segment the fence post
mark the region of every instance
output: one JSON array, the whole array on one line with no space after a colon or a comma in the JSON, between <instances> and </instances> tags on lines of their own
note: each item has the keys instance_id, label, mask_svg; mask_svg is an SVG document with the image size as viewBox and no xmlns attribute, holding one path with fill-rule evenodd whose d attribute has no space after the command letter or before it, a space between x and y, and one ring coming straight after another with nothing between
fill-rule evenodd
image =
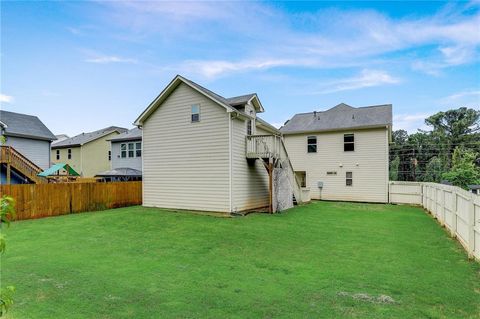
<instances>
[{"instance_id":1,"label":"fence post","mask_svg":"<svg viewBox=\"0 0 480 319\"><path fill-rule=\"evenodd\" d=\"M443 188L440 188L441 193L440 194L440 211L441 225L444 226L445 226L446 223L445 218L445 192Z\"/></svg>"},{"instance_id":2,"label":"fence post","mask_svg":"<svg viewBox=\"0 0 480 319\"><path fill-rule=\"evenodd\" d=\"M452 189L453 204L452 211L452 226L451 233L453 237L456 237L457 235L457 194L456 190Z\"/></svg>"},{"instance_id":3,"label":"fence post","mask_svg":"<svg viewBox=\"0 0 480 319\"><path fill-rule=\"evenodd\" d=\"M474 255L475 245L475 200L474 196L476 196L475 194L471 194L471 197L468 206L468 241L467 246L468 244L468 249L469 257L471 257Z\"/></svg>"}]
</instances>

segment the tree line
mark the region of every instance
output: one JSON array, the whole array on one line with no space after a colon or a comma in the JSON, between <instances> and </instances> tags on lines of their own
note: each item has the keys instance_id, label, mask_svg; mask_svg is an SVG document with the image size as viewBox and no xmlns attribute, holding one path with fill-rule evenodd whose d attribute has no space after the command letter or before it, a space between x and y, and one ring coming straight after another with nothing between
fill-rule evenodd
<instances>
[{"instance_id":1,"label":"tree line","mask_svg":"<svg viewBox=\"0 0 480 319\"><path fill-rule=\"evenodd\" d=\"M415 133L411 134L404 130L397 130L392 132L392 143L390 147L390 180L401 181L415 181L443 183L449 183L466 189L470 185L480 184L480 110L463 107L443 112L439 112L425 119L425 123L430 130L419 130Z\"/></svg>"}]
</instances>

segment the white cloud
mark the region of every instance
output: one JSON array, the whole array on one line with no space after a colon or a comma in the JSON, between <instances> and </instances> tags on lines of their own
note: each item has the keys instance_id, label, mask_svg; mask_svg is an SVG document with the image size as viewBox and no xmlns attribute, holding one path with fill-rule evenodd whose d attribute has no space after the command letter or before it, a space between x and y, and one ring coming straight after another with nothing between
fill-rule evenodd
<instances>
[{"instance_id":1,"label":"white cloud","mask_svg":"<svg viewBox=\"0 0 480 319\"><path fill-rule=\"evenodd\" d=\"M118 63L130 63L135 64L139 62L136 59L119 57L117 56L96 56L98 57L89 58L85 60L85 62L101 64Z\"/></svg>"},{"instance_id":2,"label":"white cloud","mask_svg":"<svg viewBox=\"0 0 480 319\"><path fill-rule=\"evenodd\" d=\"M480 109L480 90L476 89L469 89L471 90L466 90L452 94L441 99L439 102L443 105L450 108L465 107Z\"/></svg>"},{"instance_id":3,"label":"white cloud","mask_svg":"<svg viewBox=\"0 0 480 319\"><path fill-rule=\"evenodd\" d=\"M359 75L349 78L333 81L329 83L322 84L320 89L309 94L326 94L343 91L352 90L389 84L396 84L400 83L400 79L393 76L388 73L388 72L380 70L374 70L364 69Z\"/></svg>"},{"instance_id":4,"label":"white cloud","mask_svg":"<svg viewBox=\"0 0 480 319\"><path fill-rule=\"evenodd\" d=\"M241 2L172 2L114 1L100 3L109 10L104 16L111 22L127 29L135 39L145 36L158 37L165 41L180 43L190 40L198 42L211 42L215 49L199 61L181 61L176 65L169 65L170 69L190 69L210 79L230 73L291 66L315 68L324 67L347 67L360 64L365 68L378 68L377 64L399 61L421 72L437 75L445 68L470 63L477 59L480 42L480 16L478 12L465 14L465 10L471 10L472 4L460 3L449 4L436 14L428 17L409 16L400 18L393 18L373 10L354 10L322 9L315 13L298 12L294 15L288 15L275 6L263 3ZM382 55L416 49L421 50L421 56L404 54L400 57L388 57L381 61ZM226 59L224 53L234 51L232 58ZM222 43L219 39L229 39Z\"/></svg>"},{"instance_id":5,"label":"white cloud","mask_svg":"<svg viewBox=\"0 0 480 319\"><path fill-rule=\"evenodd\" d=\"M266 58L267 59L258 59L244 60L235 62L220 60L214 60L210 61L206 60L198 61L185 61L181 67L184 71L197 73L207 78L215 78L229 73L250 71L255 70L270 69L270 68L290 66L304 66L310 64L314 64L313 60L312 62L298 60Z\"/></svg>"},{"instance_id":6,"label":"white cloud","mask_svg":"<svg viewBox=\"0 0 480 319\"><path fill-rule=\"evenodd\" d=\"M414 114L400 114L394 115L393 120L393 129L396 130L403 129L410 133L414 133L418 131L418 129L426 130L429 128L425 124L425 119L431 115L426 113L416 113Z\"/></svg>"},{"instance_id":7,"label":"white cloud","mask_svg":"<svg viewBox=\"0 0 480 319\"><path fill-rule=\"evenodd\" d=\"M3 94L0 94L0 102L5 103L12 103L14 101L14 97L12 96L7 95Z\"/></svg>"}]
</instances>

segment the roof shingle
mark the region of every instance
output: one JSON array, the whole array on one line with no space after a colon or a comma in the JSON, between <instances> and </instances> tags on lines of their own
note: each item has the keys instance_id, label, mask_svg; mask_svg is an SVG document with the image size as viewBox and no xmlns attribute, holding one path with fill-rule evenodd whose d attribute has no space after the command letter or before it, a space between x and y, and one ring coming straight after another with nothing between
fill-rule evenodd
<instances>
[{"instance_id":1,"label":"roof shingle","mask_svg":"<svg viewBox=\"0 0 480 319\"><path fill-rule=\"evenodd\" d=\"M7 136L15 136L35 139L51 141L56 140L55 136L43 123L40 119L36 116L0 110L0 121L6 125L6 128L4 128L4 134Z\"/></svg>"},{"instance_id":2,"label":"roof shingle","mask_svg":"<svg viewBox=\"0 0 480 319\"><path fill-rule=\"evenodd\" d=\"M289 120L285 124L280 130L283 134L291 134L305 132L326 131L346 129L387 125L392 125L392 104L361 107L356 108L342 103L330 109L325 111L305 113L300 113L295 115Z\"/></svg>"},{"instance_id":3,"label":"roof shingle","mask_svg":"<svg viewBox=\"0 0 480 319\"><path fill-rule=\"evenodd\" d=\"M122 133L129 131L125 128L113 126L109 127L105 128L95 131L86 133L82 133L73 137L53 143L52 144L52 148L60 148L69 147L80 146L109 134L115 131Z\"/></svg>"}]
</instances>

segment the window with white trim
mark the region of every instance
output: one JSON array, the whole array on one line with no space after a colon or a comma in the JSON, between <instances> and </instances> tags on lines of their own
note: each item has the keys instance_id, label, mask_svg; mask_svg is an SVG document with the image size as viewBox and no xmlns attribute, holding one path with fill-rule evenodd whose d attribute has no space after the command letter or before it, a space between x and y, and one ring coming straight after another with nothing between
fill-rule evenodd
<instances>
[{"instance_id":1,"label":"window with white trim","mask_svg":"<svg viewBox=\"0 0 480 319\"><path fill-rule=\"evenodd\" d=\"M353 172L346 172L346 186L353 186Z\"/></svg>"},{"instance_id":2,"label":"window with white trim","mask_svg":"<svg viewBox=\"0 0 480 319\"><path fill-rule=\"evenodd\" d=\"M315 136L308 136L307 139L307 152L310 153L316 153L317 151L317 137Z\"/></svg>"},{"instance_id":3,"label":"window with white trim","mask_svg":"<svg viewBox=\"0 0 480 319\"><path fill-rule=\"evenodd\" d=\"M133 158L135 153L134 150L134 143L128 143L128 156L129 158Z\"/></svg>"},{"instance_id":4,"label":"window with white trim","mask_svg":"<svg viewBox=\"0 0 480 319\"><path fill-rule=\"evenodd\" d=\"M68 159L72 159L72 150L70 149L67 150L67 155Z\"/></svg>"},{"instance_id":5,"label":"window with white trim","mask_svg":"<svg viewBox=\"0 0 480 319\"><path fill-rule=\"evenodd\" d=\"M195 104L191 106L191 122L199 122L200 120L200 106L199 104Z\"/></svg>"},{"instance_id":6,"label":"window with white trim","mask_svg":"<svg viewBox=\"0 0 480 319\"><path fill-rule=\"evenodd\" d=\"M127 144L123 143L121 145L121 158L126 158L127 156Z\"/></svg>"},{"instance_id":7,"label":"window with white trim","mask_svg":"<svg viewBox=\"0 0 480 319\"><path fill-rule=\"evenodd\" d=\"M252 135L252 124L253 120L247 120L247 135Z\"/></svg>"},{"instance_id":8,"label":"window with white trim","mask_svg":"<svg viewBox=\"0 0 480 319\"><path fill-rule=\"evenodd\" d=\"M141 157L142 149L141 150L142 146L141 148L141 142L136 142L135 145L135 156L137 157Z\"/></svg>"},{"instance_id":9,"label":"window with white trim","mask_svg":"<svg viewBox=\"0 0 480 319\"><path fill-rule=\"evenodd\" d=\"M56 152L56 160L60 160L60 150L57 149Z\"/></svg>"},{"instance_id":10,"label":"window with white trim","mask_svg":"<svg viewBox=\"0 0 480 319\"><path fill-rule=\"evenodd\" d=\"M350 151L354 151L355 147L354 142L354 134L344 134L344 150L345 152Z\"/></svg>"}]
</instances>

